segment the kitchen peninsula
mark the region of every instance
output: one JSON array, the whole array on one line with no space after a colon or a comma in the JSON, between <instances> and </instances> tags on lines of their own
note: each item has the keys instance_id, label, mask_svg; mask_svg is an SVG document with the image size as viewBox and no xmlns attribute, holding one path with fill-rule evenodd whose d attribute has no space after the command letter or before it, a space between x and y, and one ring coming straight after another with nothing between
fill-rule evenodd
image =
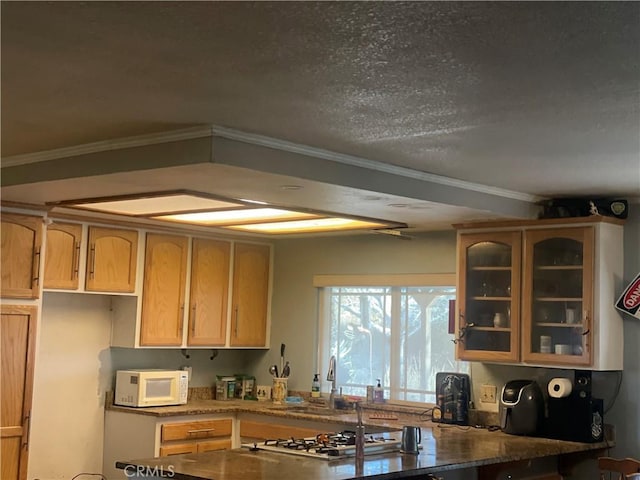
<instances>
[{"instance_id":1,"label":"kitchen peninsula","mask_svg":"<svg viewBox=\"0 0 640 480\"><path fill-rule=\"evenodd\" d=\"M418 415L400 414L397 420L376 420L372 414L365 423L369 428L398 430L411 421L423 429L420 455L392 452L366 456L361 469L357 468L353 457L329 461L301 456L245 448L133 460L119 459L116 463L117 468L124 469L128 476L135 474L189 480L242 480L250 478L265 480L297 479L301 478L343 480L360 478L391 479L426 477L429 472L445 479L456 471L475 468L479 480L495 478L498 472L522 471L530 462L547 458L553 460L554 469L569 470L575 461L595 457L603 450L614 446L613 440L590 444L511 435L489 429L435 424ZM355 414L338 412L335 416L320 415L262 405L246 406L246 401L224 408L224 413L233 413L285 417L301 420L342 424L347 428L356 424ZM197 405L197 412L201 414L206 410L204 402ZM219 413L223 412L212 405L221 403L212 401L211 406Z\"/></svg>"}]
</instances>

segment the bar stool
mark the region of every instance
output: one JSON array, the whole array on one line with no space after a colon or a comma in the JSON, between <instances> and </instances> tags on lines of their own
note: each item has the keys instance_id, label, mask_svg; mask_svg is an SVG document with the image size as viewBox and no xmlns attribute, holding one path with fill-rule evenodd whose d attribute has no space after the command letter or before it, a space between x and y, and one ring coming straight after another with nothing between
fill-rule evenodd
<instances>
[{"instance_id":1,"label":"bar stool","mask_svg":"<svg viewBox=\"0 0 640 480\"><path fill-rule=\"evenodd\" d=\"M605 472L614 472L618 474L615 480L627 480L640 478L640 461L632 458L618 459L610 457L600 457L598 460L598 467L600 471L600 479L605 480Z\"/></svg>"}]
</instances>

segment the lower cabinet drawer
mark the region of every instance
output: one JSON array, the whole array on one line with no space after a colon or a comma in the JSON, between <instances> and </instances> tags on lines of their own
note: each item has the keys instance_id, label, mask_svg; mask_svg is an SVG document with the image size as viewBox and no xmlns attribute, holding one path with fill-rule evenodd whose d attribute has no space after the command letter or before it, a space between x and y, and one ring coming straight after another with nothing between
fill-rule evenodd
<instances>
[{"instance_id":1,"label":"lower cabinet drawer","mask_svg":"<svg viewBox=\"0 0 640 480\"><path fill-rule=\"evenodd\" d=\"M288 438L292 436L295 437L314 437L319 432L315 429L311 429L259 422L247 420L240 420L240 436L245 438L260 439Z\"/></svg>"},{"instance_id":2,"label":"lower cabinet drawer","mask_svg":"<svg viewBox=\"0 0 640 480\"><path fill-rule=\"evenodd\" d=\"M200 441L196 443L197 447L197 451L198 453L217 450L226 450L232 448L232 444L231 439L223 439L225 440L220 440Z\"/></svg>"},{"instance_id":3,"label":"lower cabinet drawer","mask_svg":"<svg viewBox=\"0 0 640 480\"><path fill-rule=\"evenodd\" d=\"M232 419L217 419L215 420L205 420L189 422L171 423L163 424L161 430L161 442L165 442L179 440L195 440L207 438L224 437L230 437L232 430Z\"/></svg>"},{"instance_id":4,"label":"lower cabinet drawer","mask_svg":"<svg viewBox=\"0 0 640 480\"><path fill-rule=\"evenodd\" d=\"M166 456L182 454L187 453L197 453L197 443L193 442L194 443L189 443L175 444L163 446L160 447L159 455L162 457Z\"/></svg>"}]
</instances>

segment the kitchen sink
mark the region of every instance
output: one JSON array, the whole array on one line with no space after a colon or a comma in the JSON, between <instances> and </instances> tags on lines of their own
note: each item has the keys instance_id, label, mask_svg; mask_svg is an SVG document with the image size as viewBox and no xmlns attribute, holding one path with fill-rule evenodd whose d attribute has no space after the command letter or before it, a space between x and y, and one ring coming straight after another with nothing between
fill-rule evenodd
<instances>
[{"instance_id":1,"label":"kitchen sink","mask_svg":"<svg viewBox=\"0 0 640 480\"><path fill-rule=\"evenodd\" d=\"M342 413L349 413L345 410L334 410L327 408L321 407L317 407L305 405L287 405L285 406L274 406L269 408L269 410L277 410L287 412L298 413L302 413L310 415L327 416L332 416L339 415Z\"/></svg>"}]
</instances>

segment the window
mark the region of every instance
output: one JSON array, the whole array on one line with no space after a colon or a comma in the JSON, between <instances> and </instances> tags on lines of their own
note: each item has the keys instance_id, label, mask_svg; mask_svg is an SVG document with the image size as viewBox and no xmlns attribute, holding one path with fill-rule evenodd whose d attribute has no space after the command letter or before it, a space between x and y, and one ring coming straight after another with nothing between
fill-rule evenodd
<instances>
[{"instance_id":1,"label":"window","mask_svg":"<svg viewBox=\"0 0 640 480\"><path fill-rule=\"evenodd\" d=\"M385 391L385 398L392 401L425 402L435 403L435 374L441 371L468 372L468 363L455 361L453 337L448 331L450 301L455 299L455 275L441 275L347 276L317 276L314 284L321 287L320 329L321 335L319 358L321 369L327 367L331 354L337 358L336 379L337 386L342 388L344 394L366 396L366 385L375 385L379 378Z\"/></svg>"}]
</instances>

